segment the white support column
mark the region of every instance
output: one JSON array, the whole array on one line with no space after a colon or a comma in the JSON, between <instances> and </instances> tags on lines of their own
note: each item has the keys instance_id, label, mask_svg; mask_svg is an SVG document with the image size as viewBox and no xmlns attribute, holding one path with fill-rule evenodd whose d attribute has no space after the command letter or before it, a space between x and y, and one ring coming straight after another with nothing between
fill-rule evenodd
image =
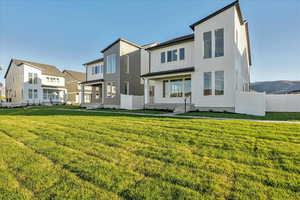
<instances>
[{"instance_id":1,"label":"white support column","mask_svg":"<svg viewBox=\"0 0 300 200\"><path fill-rule=\"evenodd\" d=\"M144 103L147 104L149 103L149 80L146 78L145 77L144 84Z\"/></svg>"},{"instance_id":2,"label":"white support column","mask_svg":"<svg viewBox=\"0 0 300 200\"><path fill-rule=\"evenodd\" d=\"M81 104L84 104L85 102L85 90L84 92L85 89L84 84L81 84Z\"/></svg>"}]
</instances>

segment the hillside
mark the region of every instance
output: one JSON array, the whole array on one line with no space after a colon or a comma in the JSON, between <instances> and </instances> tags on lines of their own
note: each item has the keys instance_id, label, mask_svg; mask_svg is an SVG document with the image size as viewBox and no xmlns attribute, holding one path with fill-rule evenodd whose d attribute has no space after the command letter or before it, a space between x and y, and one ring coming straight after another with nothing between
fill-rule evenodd
<instances>
[{"instance_id":1,"label":"hillside","mask_svg":"<svg viewBox=\"0 0 300 200\"><path fill-rule=\"evenodd\" d=\"M265 92L268 94L285 94L292 91L299 90L300 90L300 81L293 81L281 80L279 81L271 81L257 82L251 83L251 90L253 90L259 92Z\"/></svg>"}]
</instances>

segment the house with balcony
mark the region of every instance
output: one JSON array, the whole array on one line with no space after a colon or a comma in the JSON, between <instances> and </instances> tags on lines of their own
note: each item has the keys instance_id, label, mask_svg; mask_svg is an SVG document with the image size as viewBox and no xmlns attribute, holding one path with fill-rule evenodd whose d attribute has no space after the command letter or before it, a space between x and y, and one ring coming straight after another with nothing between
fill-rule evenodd
<instances>
[{"instance_id":1,"label":"house with balcony","mask_svg":"<svg viewBox=\"0 0 300 200\"><path fill-rule=\"evenodd\" d=\"M196 22L190 26L192 34L187 35L166 41L145 49L149 52L150 58L148 71L142 75L144 82L145 107L152 109L169 109L174 110L179 109L209 111L209 110L235 112L237 99L236 94L240 92L249 92L251 57L248 27L248 23L244 19L240 7L239 2L235 1L227 6Z\"/></svg>"},{"instance_id":2,"label":"house with balcony","mask_svg":"<svg viewBox=\"0 0 300 200\"><path fill-rule=\"evenodd\" d=\"M86 71L86 80L81 83L82 87L82 92L83 94L87 87L91 87L92 94L91 95L91 102L86 102L82 98L82 106L85 107L91 106L96 107L121 108L122 99L122 95L133 96L142 99L144 94L144 88L143 83L140 77L142 73L146 73L149 66L149 55L145 48L155 45L156 44L149 44L144 46L140 46L125 39L120 38L102 50L103 58L97 59L84 64Z\"/></svg>"},{"instance_id":3,"label":"house with balcony","mask_svg":"<svg viewBox=\"0 0 300 200\"><path fill-rule=\"evenodd\" d=\"M69 104L81 104L81 99L82 99L81 95L83 94L84 95L84 100L86 103L90 103L91 99L91 95L92 95L90 86L86 86L85 88L85 92L83 93L81 91L81 82L85 81L86 79L86 73L70 70L63 70L63 72L65 79L65 83L67 91L67 96L66 103Z\"/></svg>"},{"instance_id":4,"label":"house with balcony","mask_svg":"<svg viewBox=\"0 0 300 200\"><path fill-rule=\"evenodd\" d=\"M56 67L51 65L38 63L24 60L16 59L11 59L10 63L4 77L5 78L6 92L6 101L20 105L31 104L60 104L65 103L67 90L66 92L64 74Z\"/></svg>"}]
</instances>

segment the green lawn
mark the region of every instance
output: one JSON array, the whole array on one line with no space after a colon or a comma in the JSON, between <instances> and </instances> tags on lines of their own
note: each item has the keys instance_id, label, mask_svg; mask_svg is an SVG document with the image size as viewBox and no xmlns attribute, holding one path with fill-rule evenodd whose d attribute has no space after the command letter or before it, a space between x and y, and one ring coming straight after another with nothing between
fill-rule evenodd
<instances>
[{"instance_id":1,"label":"green lawn","mask_svg":"<svg viewBox=\"0 0 300 200\"><path fill-rule=\"evenodd\" d=\"M104 108L100 108L98 109L94 109L100 111L117 112L122 112L133 113L137 113L154 114L163 114L172 113L172 111L162 110L158 110L142 109L134 110L118 109L114 109Z\"/></svg>"},{"instance_id":2,"label":"green lawn","mask_svg":"<svg viewBox=\"0 0 300 200\"><path fill-rule=\"evenodd\" d=\"M254 122L234 120L188 119L150 117L110 113L98 113L49 109L36 109L12 109L0 110L0 199L105 199L148 200L163 199L275 199L300 199L300 124Z\"/></svg>"},{"instance_id":3,"label":"green lawn","mask_svg":"<svg viewBox=\"0 0 300 200\"><path fill-rule=\"evenodd\" d=\"M289 121L300 121L300 112L268 112L267 111L266 116L254 116L242 114L231 113L211 112L191 112L187 113L181 114L178 115L193 116L211 117L222 118L228 118L247 119L266 120L270 120Z\"/></svg>"}]
</instances>

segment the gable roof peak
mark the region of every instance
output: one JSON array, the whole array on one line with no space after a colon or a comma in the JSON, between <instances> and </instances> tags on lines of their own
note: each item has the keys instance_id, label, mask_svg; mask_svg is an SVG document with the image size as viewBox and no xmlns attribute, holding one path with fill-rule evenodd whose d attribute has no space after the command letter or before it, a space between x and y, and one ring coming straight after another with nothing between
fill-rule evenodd
<instances>
[{"instance_id":1,"label":"gable roof peak","mask_svg":"<svg viewBox=\"0 0 300 200\"><path fill-rule=\"evenodd\" d=\"M241 25L242 24L244 20L243 19L240 8L239 4L239 0L237 0L220 9L214 12L206 17L205 17L190 25L190 27L194 32L194 27L212 18L228 9L234 6L236 6L238 13L240 21Z\"/></svg>"}]
</instances>

